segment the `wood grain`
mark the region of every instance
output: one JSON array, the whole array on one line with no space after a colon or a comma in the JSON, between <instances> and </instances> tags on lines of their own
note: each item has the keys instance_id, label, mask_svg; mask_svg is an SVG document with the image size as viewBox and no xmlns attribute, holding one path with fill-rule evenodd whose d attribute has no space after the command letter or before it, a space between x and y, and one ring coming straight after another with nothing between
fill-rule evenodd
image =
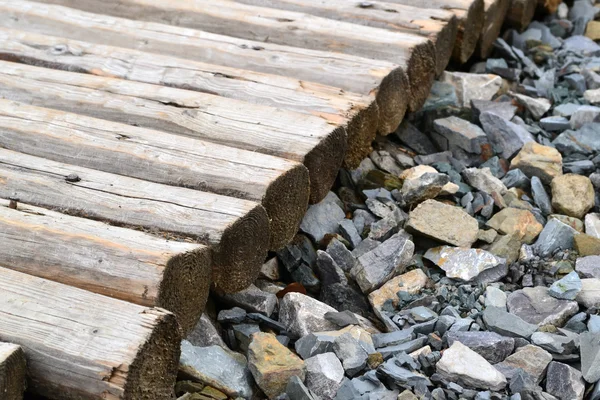
<instances>
[{"instance_id":1,"label":"wood grain","mask_svg":"<svg viewBox=\"0 0 600 400\"><path fill-rule=\"evenodd\" d=\"M302 164L279 158L190 138L60 111L30 106L8 100L0 100L0 147L52 160L168 185L184 187L260 202L269 214L271 231L270 248L275 249L284 246L294 235L307 207L309 189L308 172Z\"/></svg>"},{"instance_id":2,"label":"wood grain","mask_svg":"<svg viewBox=\"0 0 600 400\"><path fill-rule=\"evenodd\" d=\"M533 18L538 2L537 0L510 0L510 4L506 16L505 23L505 27L509 28L513 28L520 32L526 29Z\"/></svg>"},{"instance_id":3,"label":"wood grain","mask_svg":"<svg viewBox=\"0 0 600 400\"><path fill-rule=\"evenodd\" d=\"M179 345L181 338L175 316L171 313L159 308L150 308L121 301L76 288L0 267L0 339L20 345L24 349L28 364L29 382L28 390L36 394L41 394L50 399L63 400L165 400L171 398L175 381L180 351Z\"/></svg>"},{"instance_id":4,"label":"wood grain","mask_svg":"<svg viewBox=\"0 0 600 400\"><path fill-rule=\"evenodd\" d=\"M23 399L23 394L25 390L26 382L26 362L24 352L20 346L10 343L0 343L0 395L3 400L19 400Z\"/></svg>"},{"instance_id":5,"label":"wood grain","mask_svg":"<svg viewBox=\"0 0 600 400\"><path fill-rule=\"evenodd\" d=\"M22 203L48 208L72 215L108 222L113 225L136 229L169 239L181 239L209 245L212 251L212 280L217 287L229 293L244 289L256 280L267 253L269 242L269 226L267 214L263 207L254 202L183 188L168 186L49 160L0 148L0 198L16 197ZM67 179L76 175L76 181Z\"/></svg>"},{"instance_id":6,"label":"wood grain","mask_svg":"<svg viewBox=\"0 0 600 400\"><path fill-rule=\"evenodd\" d=\"M344 157L347 143L345 129L339 125L348 122L345 118L335 123L324 117L312 116L253 104L209 94L111 78L39 68L13 63L0 61L0 97L28 104L62 110L128 124L187 136L242 149L276 156L302 162L309 169L312 203L320 202L332 187Z\"/></svg>"},{"instance_id":7,"label":"wood grain","mask_svg":"<svg viewBox=\"0 0 600 400\"><path fill-rule=\"evenodd\" d=\"M41 208L20 204L16 210L7 207L8 201L0 200L0 265L7 268L141 305L162 307L174 313L185 335L195 326L207 301L211 280L210 249L204 245L167 240L134 230L111 226L104 223L62 214Z\"/></svg>"},{"instance_id":8,"label":"wood grain","mask_svg":"<svg viewBox=\"0 0 600 400\"><path fill-rule=\"evenodd\" d=\"M484 59L488 57L493 49L493 44L500 34L501 29L504 23L510 2L510 0L484 0L484 14L485 12L484 22L476 53L478 57Z\"/></svg>"}]
</instances>

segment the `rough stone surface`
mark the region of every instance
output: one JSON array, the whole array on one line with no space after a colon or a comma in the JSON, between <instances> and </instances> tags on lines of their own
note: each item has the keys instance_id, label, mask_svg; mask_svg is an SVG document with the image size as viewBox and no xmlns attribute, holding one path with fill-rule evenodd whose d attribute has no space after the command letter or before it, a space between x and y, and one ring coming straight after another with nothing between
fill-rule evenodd
<instances>
[{"instance_id":1,"label":"rough stone surface","mask_svg":"<svg viewBox=\"0 0 600 400\"><path fill-rule=\"evenodd\" d=\"M240 354L232 352L216 345L204 347L193 346L189 341L183 340L181 344L180 370L182 374L195 380L218 389L230 397L239 397L250 398L253 394L253 386L252 377L246 361L245 357Z\"/></svg>"},{"instance_id":2,"label":"rough stone surface","mask_svg":"<svg viewBox=\"0 0 600 400\"><path fill-rule=\"evenodd\" d=\"M447 246L432 248L425 253L424 257L432 262L446 272L446 276L466 281L471 281L484 271L498 266L504 264L504 260L500 259L487 251L480 249L473 249L459 248Z\"/></svg>"},{"instance_id":3,"label":"rough stone surface","mask_svg":"<svg viewBox=\"0 0 600 400\"><path fill-rule=\"evenodd\" d=\"M535 175L531 180L531 189L534 200L536 204L541 210L543 215L548 215L552 213L552 204L550 198L543 185L540 179Z\"/></svg>"},{"instance_id":4,"label":"rough stone surface","mask_svg":"<svg viewBox=\"0 0 600 400\"><path fill-rule=\"evenodd\" d=\"M317 332L330 330L334 330L338 327L324 317L327 312L336 312L337 310L315 299L300 293L287 293L281 301L279 311L279 320L286 328L291 333L297 337L301 337L313 332Z\"/></svg>"},{"instance_id":5,"label":"rough stone surface","mask_svg":"<svg viewBox=\"0 0 600 400\"><path fill-rule=\"evenodd\" d=\"M344 333L344 334L336 338L333 345L333 350L336 356L341 360L344 370L349 377L353 377L365 368L366 366L368 355L367 351L361 346L358 340L349 333Z\"/></svg>"},{"instance_id":6,"label":"rough stone surface","mask_svg":"<svg viewBox=\"0 0 600 400\"><path fill-rule=\"evenodd\" d=\"M458 341L455 341L450 348L445 351L441 359L436 365L437 372L443 377L451 382L455 382L461 385L478 389L502 390L506 386L507 382L503 374L498 371L486 360L481 356Z\"/></svg>"},{"instance_id":7,"label":"rough stone surface","mask_svg":"<svg viewBox=\"0 0 600 400\"><path fill-rule=\"evenodd\" d=\"M223 340L215 324L206 313L203 313L195 327L188 335L187 339L193 346L200 347L206 347L215 345L223 348L227 348L227 346Z\"/></svg>"},{"instance_id":8,"label":"rough stone surface","mask_svg":"<svg viewBox=\"0 0 600 400\"><path fill-rule=\"evenodd\" d=\"M452 151L455 157L465 153L476 155L482 153L483 146L487 144L487 137L482 129L466 120L453 116L435 120L433 124L434 131L431 132L432 140L443 150L447 150Z\"/></svg>"},{"instance_id":9,"label":"rough stone surface","mask_svg":"<svg viewBox=\"0 0 600 400\"><path fill-rule=\"evenodd\" d=\"M476 241L479 228L476 220L461 209L457 207L444 204L435 200L426 200L410 212L407 224L406 229L448 244L464 247L469 247ZM455 229L458 225L462 228L459 230Z\"/></svg>"},{"instance_id":10,"label":"rough stone surface","mask_svg":"<svg viewBox=\"0 0 600 400\"><path fill-rule=\"evenodd\" d=\"M489 168L466 168L462 173L469 185L481 191L491 194L495 192L503 195L507 190L507 189L503 182L492 174Z\"/></svg>"},{"instance_id":11,"label":"rough stone surface","mask_svg":"<svg viewBox=\"0 0 600 400\"><path fill-rule=\"evenodd\" d=\"M584 395L585 387L581 373L577 370L566 364L552 361L548 367L546 385L546 391L557 398L562 399L582 400Z\"/></svg>"},{"instance_id":12,"label":"rough stone surface","mask_svg":"<svg viewBox=\"0 0 600 400\"><path fill-rule=\"evenodd\" d=\"M506 235L514 235L521 241L529 244L533 242L538 235L542 232L543 226L537 221L535 217L530 211L511 207L508 207L498 212L487 222L487 226L497 230L499 232Z\"/></svg>"},{"instance_id":13,"label":"rough stone surface","mask_svg":"<svg viewBox=\"0 0 600 400\"><path fill-rule=\"evenodd\" d=\"M552 360L552 355L548 352L537 346L533 345L527 345L517 349L515 353L506 358L503 362L497 364L494 366L510 380L519 369L524 371L533 377L536 383L540 383L544 377L548 365Z\"/></svg>"},{"instance_id":14,"label":"rough stone surface","mask_svg":"<svg viewBox=\"0 0 600 400\"><path fill-rule=\"evenodd\" d=\"M595 195L593 186L589 178L584 176L572 174L566 174L553 179L551 184L552 192L552 206L559 212L577 218L583 218L586 214L595 204Z\"/></svg>"},{"instance_id":15,"label":"rough stone surface","mask_svg":"<svg viewBox=\"0 0 600 400\"><path fill-rule=\"evenodd\" d=\"M538 176L544 184L550 184L553 178L562 175L562 155L554 148L531 142L525 144L521 150L511 162L511 169L518 168L528 177Z\"/></svg>"},{"instance_id":16,"label":"rough stone surface","mask_svg":"<svg viewBox=\"0 0 600 400\"><path fill-rule=\"evenodd\" d=\"M596 238L600 238L600 214L594 213L590 213L585 216L584 222L585 220L585 233Z\"/></svg>"},{"instance_id":17,"label":"rough stone surface","mask_svg":"<svg viewBox=\"0 0 600 400\"><path fill-rule=\"evenodd\" d=\"M574 247L578 254L583 257L585 256L600 255L600 239L589 235L580 233L579 235L574 235Z\"/></svg>"},{"instance_id":18,"label":"rough stone surface","mask_svg":"<svg viewBox=\"0 0 600 400\"><path fill-rule=\"evenodd\" d=\"M515 97L531 114L533 118L537 120L541 119L546 112L551 108L551 104L549 100L544 98L534 98L524 95L520 94L512 93L513 97Z\"/></svg>"},{"instance_id":19,"label":"rough stone surface","mask_svg":"<svg viewBox=\"0 0 600 400\"><path fill-rule=\"evenodd\" d=\"M509 159L521 149L525 143L536 141L532 134L523 127L514 123L509 121L510 118L505 118L499 115L493 110L490 110L481 114L479 118L485 132L494 148L502 150L502 158Z\"/></svg>"},{"instance_id":20,"label":"rough stone surface","mask_svg":"<svg viewBox=\"0 0 600 400\"><path fill-rule=\"evenodd\" d=\"M584 278L596 278L600 279L600 256L593 255L579 258L576 261L576 271Z\"/></svg>"},{"instance_id":21,"label":"rough stone surface","mask_svg":"<svg viewBox=\"0 0 600 400\"><path fill-rule=\"evenodd\" d=\"M596 154L600 151L600 144L597 139L597 133L600 128L600 123L589 123L576 130L568 130L561 133L552 143L560 152L566 156L572 155L574 154L588 156Z\"/></svg>"},{"instance_id":22,"label":"rough stone surface","mask_svg":"<svg viewBox=\"0 0 600 400\"><path fill-rule=\"evenodd\" d=\"M485 294L485 301L484 305L487 307L494 307L499 308L506 311L507 294L503 291L493 286L487 286Z\"/></svg>"},{"instance_id":23,"label":"rough stone surface","mask_svg":"<svg viewBox=\"0 0 600 400\"><path fill-rule=\"evenodd\" d=\"M334 398L344 378L344 369L341 362L333 352L316 355L305 360L306 372L306 387L320 398L330 399Z\"/></svg>"},{"instance_id":24,"label":"rough stone surface","mask_svg":"<svg viewBox=\"0 0 600 400\"><path fill-rule=\"evenodd\" d=\"M481 332L448 332L446 338L450 347L457 340L474 351L493 364L501 362L509 356L513 352L515 344L515 340L509 337L505 337L493 332L479 331Z\"/></svg>"},{"instance_id":25,"label":"rough stone surface","mask_svg":"<svg viewBox=\"0 0 600 400\"><path fill-rule=\"evenodd\" d=\"M579 233L571 227L556 219L550 219L547 223L533 246L533 249L536 254L542 257L546 257L553 254L556 250L568 250L573 248L574 244L574 236Z\"/></svg>"},{"instance_id":26,"label":"rough stone surface","mask_svg":"<svg viewBox=\"0 0 600 400\"><path fill-rule=\"evenodd\" d=\"M443 82L451 83L455 88L459 106L464 107L470 107L472 100L491 100L498 91L502 85L502 78L496 75L490 74L476 74L460 72L453 72L445 71L439 79Z\"/></svg>"},{"instance_id":27,"label":"rough stone surface","mask_svg":"<svg viewBox=\"0 0 600 400\"><path fill-rule=\"evenodd\" d=\"M580 335L581 370L583 377L587 382L592 383L598 382L600 379L600 332L585 332Z\"/></svg>"},{"instance_id":28,"label":"rough stone surface","mask_svg":"<svg viewBox=\"0 0 600 400\"><path fill-rule=\"evenodd\" d=\"M575 300L576 296L580 292L582 288L582 284L577 272L573 271L561 279L553 283L548 290L549 295L553 297L558 299L569 300Z\"/></svg>"},{"instance_id":29,"label":"rough stone surface","mask_svg":"<svg viewBox=\"0 0 600 400\"><path fill-rule=\"evenodd\" d=\"M531 324L525 321L516 315L510 313L501 309L493 307L485 308L483 315L483 319L489 330L504 336L529 339L533 333L537 330L537 325Z\"/></svg>"},{"instance_id":30,"label":"rough stone surface","mask_svg":"<svg viewBox=\"0 0 600 400\"><path fill-rule=\"evenodd\" d=\"M226 303L244 309L249 312L254 312L263 314L269 316L272 314L277 304L277 297L270 293L263 291L254 285L250 285L249 287L238 292L221 296L221 300Z\"/></svg>"},{"instance_id":31,"label":"rough stone surface","mask_svg":"<svg viewBox=\"0 0 600 400\"><path fill-rule=\"evenodd\" d=\"M316 400L309 390L298 376L292 376L289 381L286 387L285 393L287 399L292 400Z\"/></svg>"},{"instance_id":32,"label":"rough stone surface","mask_svg":"<svg viewBox=\"0 0 600 400\"><path fill-rule=\"evenodd\" d=\"M570 122L571 128L576 129L580 128L587 123L596 122L600 121L600 107L590 106L585 105L580 107L571 115Z\"/></svg>"},{"instance_id":33,"label":"rough stone surface","mask_svg":"<svg viewBox=\"0 0 600 400\"><path fill-rule=\"evenodd\" d=\"M576 298L577 303L581 304L587 308L591 308L593 307L600 308L600 278L587 278L581 280L582 287Z\"/></svg>"},{"instance_id":34,"label":"rough stone surface","mask_svg":"<svg viewBox=\"0 0 600 400\"><path fill-rule=\"evenodd\" d=\"M311 236L313 240L317 242L321 241L326 234L331 233L337 233L339 229L339 223L345 218L345 214L342 208L334 201L328 200L327 198L316 204L310 205L300 225L300 230Z\"/></svg>"},{"instance_id":35,"label":"rough stone surface","mask_svg":"<svg viewBox=\"0 0 600 400\"><path fill-rule=\"evenodd\" d=\"M567 319L579 311L578 303L574 301L556 299L548 294L547 288L538 286L531 288L527 287L516 291L509 295L507 301L507 305L509 312L519 317L529 323L541 326L548 325L563 326Z\"/></svg>"}]
</instances>

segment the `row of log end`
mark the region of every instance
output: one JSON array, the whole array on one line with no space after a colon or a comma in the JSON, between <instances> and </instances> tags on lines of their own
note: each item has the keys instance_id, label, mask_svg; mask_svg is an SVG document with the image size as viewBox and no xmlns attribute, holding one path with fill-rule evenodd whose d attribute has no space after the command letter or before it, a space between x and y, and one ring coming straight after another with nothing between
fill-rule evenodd
<instances>
[{"instance_id":1,"label":"row of log end","mask_svg":"<svg viewBox=\"0 0 600 400\"><path fill-rule=\"evenodd\" d=\"M345 0L218 0L160 2L153 0L0 0L0 327L0 331L0 345L0 398L10 400L22 397L26 359L29 390L53 399L169 399L177 369L180 341L198 322L211 288L232 293L252 284L268 251L281 248L292 239L308 204L322 200L335 180L340 166L354 168L370 151L373 138L393 132L407 113L420 110L434 80L450 62L464 63L472 57L487 57L503 24L522 29L533 16L531 0L395 0L364 2L359 6Z\"/></svg>"}]
</instances>

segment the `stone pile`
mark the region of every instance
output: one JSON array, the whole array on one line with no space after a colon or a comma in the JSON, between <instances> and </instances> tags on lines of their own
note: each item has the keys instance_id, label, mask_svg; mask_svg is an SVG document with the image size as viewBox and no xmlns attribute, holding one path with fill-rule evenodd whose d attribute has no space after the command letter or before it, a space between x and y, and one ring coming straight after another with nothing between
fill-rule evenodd
<instances>
[{"instance_id":1,"label":"stone pile","mask_svg":"<svg viewBox=\"0 0 600 400\"><path fill-rule=\"evenodd\" d=\"M320 203L310 206L294 241L265 262L259 279L248 289L232 295L214 294L207 312L183 345L177 393L187 399L265 398L298 400L415 399L600 400L600 95L600 31L595 20L598 9L586 0L577 0L570 8L562 3L557 14L530 25L524 32L509 31L495 43L495 57L473 65L470 72L445 72L435 84L425 107L400 126L393 136L377 139L373 153L354 170L342 170L334 190Z\"/></svg>"}]
</instances>

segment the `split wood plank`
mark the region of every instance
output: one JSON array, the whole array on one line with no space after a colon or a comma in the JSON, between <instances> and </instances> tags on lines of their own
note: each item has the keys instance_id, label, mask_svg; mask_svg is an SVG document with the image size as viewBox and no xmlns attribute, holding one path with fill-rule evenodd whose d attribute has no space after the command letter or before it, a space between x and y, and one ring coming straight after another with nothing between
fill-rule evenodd
<instances>
[{"instance_id":1,"label":"split wood plank","mask_svg":"<svg viewBox=\"0 0 600 400\"><path fill-rule=\"evenodd\" d=\"M119 78L205 93L306 114L324 119L332 126L345 126L348 138L345 164L356 166L371 150L371 142L375 139L379 120L379 109L374 95L361 95L317 83L297 79L214 65L179 58L147 53L135 50L101 45L15 30L0 28L0 58L35 65L108 77ZM322 165L335 164L334 160L322 163L309 156L305 163L311 172L316 168L322 168L320 177L311 177L311 202L317 202L321 200L316 187L327 187L327 177ZM394 122L394 118L384 116L383 120ZM397 111L386 108L387 112L396 115Z\"/></svg>"},{"instance_id":2,"label":"split wood plank","mask_svg":"<svg viewBox=\"0 0 600 400\"><path fill-rule=\"evenodd\" d=\"M128 124L187 136L242 149L285 158L304 163L309 172L311 197L313 204L321 201L332 187L344 157L347 143L345 129L338 124L333 125L323 118L248 103L209 94L116 79L40 68L8 62L0 61L0 97L32 105L57 109Z\"/></svg>"},{"instance_id":3,"label":"split wood plank","mask_svg":"<svg viewBox=\"0 0 600 400\"><path fill-rule=\"evenodd\" d=\"M146 307L129 303L37 277L0 267L0 338L19 345L24 349L28 364L28 391L56 400L162 400L171 398L179 361L181 336L175 316L166 310Z\"/></svg>"},{"instance_id":4,"label":"split wood plank","mask_svg":"<svg viewBox=\"0 0 600 400\"><path fill-rule=\"evenodd\" d=\"M391 3L395 3L431 9L439 9L451 11L455 14L458 20L458 29L457 38L453 50L452 59L456 62L461 64L467 62L474 52L483 28L484 20L484 0L478 0L385 0Z\"/></svg>"},{"instance_id":5,"label":"split wood plank","mask_svg":"<svg viewBox=\"0 0 600 400\"><path fill-rule=\"evenodd\" d=\"M270 249L279 249L289 242L295 234L308 204L309 186L308 170L301 164L288 160L190 138L60 111L30 106L8 100L0 100L0 146L7 149L66 163L164 184L183 187L260 202L266 210L270 220Z\"/></svg>"},{"instance_id":6,"label":"split wood plank","mask_svg":"<svg viewBox=\"0 0 600 400\"><path fill-rule=\"evenodd\" d=\"M500 34L501 29L504 23L510 2L510 0L484 0L484 22L476 53L478 57L484 59L488 57L493 49L493 44Z\"/></svg>"},{"instance_id":7,"label":"split wood plank","mask_svg":"<svg viewBox=\"0 0 600 400\"><path fill-rule=\"evenodd\" d=\"M267 253L270 238L268 217L263 207L254 202L188 189L163 185L53 161L0 148L0 198L15 197L18 202L48 208L72 215L108 222L113 225L137 229L167 238L189 240L211 246L212 282L221 290L230 293L244 289L256 280ZM205 266L201 264L197 267L200 275L205 272ZM182 285L182 292L195 289ZM175 309L163 304L162 306L177 313ZM210 280L210 274L202 279ZM190 295L191 301L196 297ZM117 296L125 300L133 300Z\"/></svg>"},{"instance_id":8,"label":"split wood plank","mask_svg":"<svg viewBox=\"0 0 600 400\"><path fill-rule=\"evenodd\" d=\"M108 225L102 222L67 215L45 209L17 203L17 209L10 209L6 200L0 200L0 266L10 269L144 306L155 306L165 308L176 315L184 335L194 327L201 315L206 303L210 289L211 277L210 250L207 246L163 239L138 231Z\"/></svg>"},{"instance_id":9,"label":"split wood plank","mask_svg":"<svg viewBox=\"0 0 600 400\"><path fill-rule=\"evenodd\" d=\"M505 19L505 27L513 28L520 32L524 30L529 24L533 18L536 8L538 4L537 0L510 0L510 4Z\"/></svg>"},{"instance_id":10,"label":"split wood plank","mask_svg":"<svg viewBox=\"0 0 600 400\"><path fill-rule=\"evenodd\" d=\"M231 0L220 0L217 4L212 0L179 0L175 2L166 2L162 0L104 0L100 2L93 0L42 0L46 3L59 5L94 13L149 22L166 23L174 27L184 27L239 38L321 51L336 52L373 59L379 59L392 62L404 68L410 83L409 106L412 112L419 110L425 102L434 79L435 49L431 41L420 36L338 21L302 13L264 7L251 6Z\"/></svg>"},{"instance_id":11,"label":"split wood plank","mask_svg":"<svg viewBox=\"0 0 600 400\"><path fill-rule=\"evenodd\" d=\"M236 38L162 24L136 21L89 13L68 8L24 1L16 2L0 0L0 26L100 44L122 47L198 61L278 75L324 84L361 94L375 93L380 113L378 127L379 132L392 132L403 118L410 96L410 87L407 76L402 66L389 62L327 51L320 51Z\"/></svg>"},{"instance_id":12,"label":"split wood plank","mask_svg":"<svg viewBox=\"0 0 600 400\"><path fill-rule=\"evenodd\" d=\"M20 346L12 343L0 343L0 397L4 400L22 400L26 384L26 362L24 352Z\"/></svg>"}]
</instances>

